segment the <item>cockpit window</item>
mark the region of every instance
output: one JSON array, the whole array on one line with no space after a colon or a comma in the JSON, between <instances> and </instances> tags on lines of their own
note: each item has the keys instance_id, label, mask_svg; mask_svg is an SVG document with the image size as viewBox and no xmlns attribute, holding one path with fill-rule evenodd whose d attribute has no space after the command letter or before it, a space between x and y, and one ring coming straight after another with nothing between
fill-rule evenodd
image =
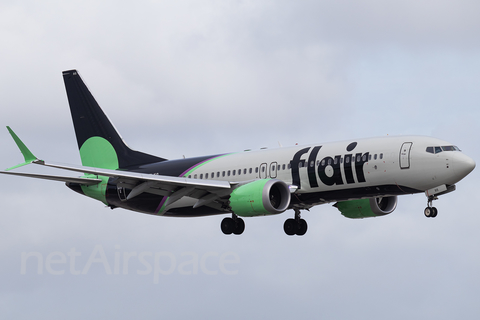
<instances>
[{"instance_id":1,"label":"cockpit window","mask_svg":"<svg viewBox=\"0 0 480 320\"><path fill-rule=\"evenodd\" d=\"M430 153L435 154L439 153L443 151L460 151L460 149L456 146L436 146L434 147L428 147L426 148L426 152Z\"/></svg>"},{"instance_id":2,"label":"cockpit window","mask_svg":"<svg viewBox=\"0 0 480 320\"><path fill-rule=\"evenodd\" d=\"M442 146L442 150L445 151L460 151L458 147L454 146Z\"/></svg>"}]
</instances>

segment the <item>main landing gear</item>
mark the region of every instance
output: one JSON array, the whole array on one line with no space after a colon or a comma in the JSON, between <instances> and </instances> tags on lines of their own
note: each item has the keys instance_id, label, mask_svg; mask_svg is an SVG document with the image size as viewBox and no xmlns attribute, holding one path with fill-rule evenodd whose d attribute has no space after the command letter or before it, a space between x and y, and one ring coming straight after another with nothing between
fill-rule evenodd
<instances>
[{"instance_id":1,"label":"main landing gear","mask_svg":"<svg viewBox=\"0 0 480 320\"><path fill-rule=\"evenodd\" d=\"M424 215L428 218L433 218L437 216L438 212L437 208L431 206L434 199L435 200L439 199L433 196L430 196L428 197L427 206L424 211Z\"/></svg>"},{"instance_id":2,"label":"main landing gear","mask_svg":"<svg viewBox=\"0 0 480 320\"><path fill-rule=\"evenodd\" d=\"M284 230L286 234L291 236L296 234L297 235L301 236L305 234L308 228L307 224L305 220L301 218L299 209L294 209L295 213L295 217L293 219L291 218L286 220L284 224Z\"/></svg>"},{"instance_id":3,"label":"main landing gear","mask_svg":"<svg viewBox=\"0 0 480 320\"><path fill-rule=\"evenodd\" d=\"M234 234L239 235L243 233L245 228L245 224L243 220L236 215L232 213L232 218L224 218L221 223L221 229L224 234L228 235L233 233Z\"/></svg>"}]
</instances>

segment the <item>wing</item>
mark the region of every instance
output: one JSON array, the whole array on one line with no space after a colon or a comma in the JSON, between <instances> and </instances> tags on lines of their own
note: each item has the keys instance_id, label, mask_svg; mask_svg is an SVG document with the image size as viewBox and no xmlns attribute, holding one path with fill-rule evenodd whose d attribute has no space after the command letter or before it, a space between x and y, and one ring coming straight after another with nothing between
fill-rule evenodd
<instances>
[{"instance_id":1,"label":"wing","mask_svg":"<svg viewBox=\"0 0 480 320\"><path fill-rule=\"evenodd\" d=\"M74 177L59 176L51 175L44 175L38 174L22 173L14 172L0 171L1 174L13 175L17 176L21 176L33 178L38 178L48 180L67 182L77 183L87 185L93 185L102 182L102 181L103 180L94 178Z\"/></svg>"},{"instance_id":2,"label":"wing","mask_svg":"<svg viewBox=\"0 0 480 320\"><path fill-rule=\"evenodd\" d=\"M149 174L125 171L96 168L80 166L64 165L48 163L42 160L35 160L30 163L81 173L88 175L84 177L71 177L51 175L45 175L4 171L0 171L0 173L5 174L14 175L58 181L71 182L86 185L93 185L102 182L101 176L112 178L109 182L125 188L133 189L128 195L127 200L131 199L145 192L169 197L165 205L167 209L175 202L185 196L197 199L194 208L202 206L228 195L232 192L232 188L239 184L226 181L206 180L177 177Z\"/></svg>"},{"instance_id":3,"label":"wing","mask_svg":"<svg viewBox=\"0 0 480 320\"><path fill-rule=\"evenodd\" d=\"M197 199L197 201L193 207L196 208L214 201L231 193L234 186L239 184L226 181L194 179L189 178L140 173L136 172L79 166L48 163L35 157L26 146L11 129L7 127L14 140L25 158L25 162L0 172L0 173L14 175L58 181L77 183L84 185L94 185L102 182L101 176L111 178L109 182L119 186L132 189L128 195L127 200L131 199L145 192L169 197L166 203L166 209L175 202L185 196ZM29 164L35 164L70 171L82 173L87 176L79 177L72 177L23 173L11 172L8 171Z\"/></svg>"},{"instance_id":4,"label":"wing","mask_svg":"<svg viewBox=\"0 0 480 320\"><path fill-rule=\"evenodd\" d=\"M81 166L65 165L47 163L42 160L36 160L31 163L47 166L54 168L83 173L95 176L103 176L112 178L111 183L124 187L132 189L128 195L127 200L131 199L144 192L166 196L170 196L165 206L168 207L181 198L187 196L198 199L197 203L194 206L194 208L207 204L231 193L233 187L239 184L226 181L197 179L149 174L128 171L114 170Z\"/></svg>"}]
</instances>

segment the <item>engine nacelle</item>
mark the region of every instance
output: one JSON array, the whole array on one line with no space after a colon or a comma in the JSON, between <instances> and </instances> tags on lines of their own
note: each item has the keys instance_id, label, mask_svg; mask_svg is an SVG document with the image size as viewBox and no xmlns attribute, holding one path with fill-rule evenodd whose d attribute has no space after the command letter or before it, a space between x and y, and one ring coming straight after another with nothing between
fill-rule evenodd
<instances>
[{"instance_id":1,"label":"engine nacelle","mask_svg":"<svg viewBox=\"0 0 480 320\"><path fill-rule=\"evenodd\" d=\"M364 218L369 217L373 217L386 215L392 213L395 209L397 205L397 196L389 196L387 197L381 197L366 199L337 202L334 206L346 217L354 219Z\"/></svg>"},{"instance_id":2,"label":"engine nacelle","mask_svg":"<svg viewBox=\"0 0 480 320\"><path fill-rule=\"evenodd\" d=\"M239 216L244 216L242 217L265 215L278 214L284 212L289 206L291 197L288 186L284 181L273 179L262 179L245 184L238 187L231 193L229 201L232 212Z\"/></svg>"}]
</instances>

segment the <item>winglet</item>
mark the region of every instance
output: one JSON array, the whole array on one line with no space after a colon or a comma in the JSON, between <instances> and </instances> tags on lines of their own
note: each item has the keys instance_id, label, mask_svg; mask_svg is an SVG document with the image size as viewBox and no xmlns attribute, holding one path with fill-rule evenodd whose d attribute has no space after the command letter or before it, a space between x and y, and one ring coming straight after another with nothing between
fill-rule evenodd
<instances>
[{"instance_id":1,"label":"winglet","mask_svg":"<svg viewBox=\"0 0 480 320\"><path fill-rule=\"evenodd\" d=\"M18 137L8 125L7 129L11 135L21 152L24 157L25 161L24 163L17 165L7 169L5 170L8 171L25 165L30 164L36 160L38 159L36 158L26 146Z\"/></svg>"}]
</instances>

